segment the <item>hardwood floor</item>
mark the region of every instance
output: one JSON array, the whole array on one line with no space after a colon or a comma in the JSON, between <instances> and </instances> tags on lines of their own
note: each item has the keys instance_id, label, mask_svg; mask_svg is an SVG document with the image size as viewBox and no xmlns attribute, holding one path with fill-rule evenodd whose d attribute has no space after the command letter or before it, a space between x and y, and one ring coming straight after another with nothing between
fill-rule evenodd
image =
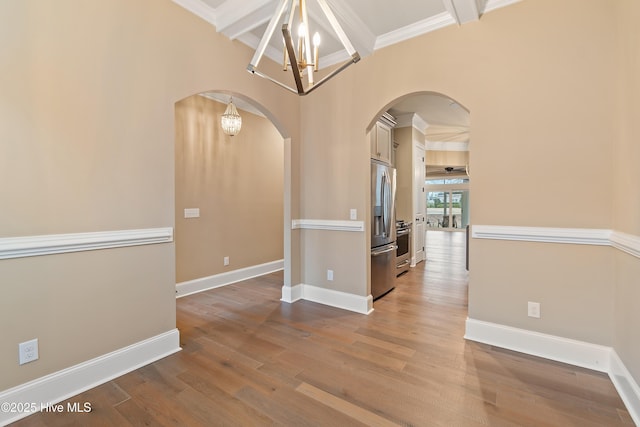
<instances>
[{"instance_id":1,"label":"hardwood floor","mask_svg":"<svg viewBox=\"0 0 640 427\"><path fill-rule=\"evenodd\" d=\"M464 324L467 313L467 275L464 264L464 233L428 232L427 260L398 279L396 289L373 304L375 310L369 317L304 301L292 304L280 303L282 273L276 273L177 300L177 315L183 351L142 368L72 398L69 402L92 402L92 413L68 414L38 413L15 424L21 426L113 425L188 426L246 425L325 426L605 426L634 425L607 375L464 340Z\"/></svg>"}]
</instances>

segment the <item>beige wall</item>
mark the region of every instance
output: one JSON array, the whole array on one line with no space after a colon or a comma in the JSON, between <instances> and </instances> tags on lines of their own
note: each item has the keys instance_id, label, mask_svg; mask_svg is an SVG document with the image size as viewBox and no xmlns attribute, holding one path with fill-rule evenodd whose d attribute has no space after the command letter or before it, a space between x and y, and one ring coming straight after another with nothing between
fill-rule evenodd
<instances>
[{"instance_id":1,"label":"beige wall","mask_svg":"<svg viewBox=\"0 0 640 427\"><path fill-rule=\"evenodd\" d=\"M618 52L617 74L618 113L616 119L616 141L614 153L614 184L613 189L614 211L613 221L615 229L636 236L640 235L640 170L640 124L637 119L640 115L640 29L637 24L640 19L640 3L633 0L618 0L617 42ZM640 299L640 260L627 254L616 253L615 330L614 341L617 352L636 380L640 383L640 328L640 311L637 306Z\"/></svg>"},{"instance_id":2,"label":"beige wall","mask_svg":"<svg viewBox=\"0 0 640 427\"><path fill-rule=\"evenodd\" d=\"M240 110L243 122L241 132L233 138L224 134L220 127L220 118L227 106L199 95L195 95L176 103L176 204L175 209L176 281L181 282L283 259L284 222L283 217L283 180L284 168L283 139L271 122L265 118ZM184 219L184 208L200 208L200 218ZM231 258L228 266L223 265L224 256Z\"/></svg>"},{"instance_id":3,"label":"beige wall","mask_svg":"<svg viewBox=\"0 0 640 427\"><path fill-rule=\"evenodd\" d=\"M182 98L208 90L227 90L249 98L269 115L284 136L292 138L284 150L288 162L298 163L299 98L244 71L253 51L216 34L213 27L169 0L111 0L106 2L9 0L0 2L0 34L3 46L0 50L0 186L0 237L167 227L174 227L175 157L174 105ZM175 328L175 248L173 243L0 261L0 283L4 288L0 304L0 323L11 326L3 335L0 351L0 391ZM40 339L40 360L23 366L17 366L17 343L34 338ZM287 174L287 201L297 186L297 170L294 166ZM292 280L299 284L298 250L291 250ZM295 193L293 203L287 202L284 216L299 215ZM293 248L299 246L295 233L290 233ZM20 321L28 309L29 321Z\"/></svg>"},{"instance_id":4,"label":"beige wall","mask_svg":"<svg viewBox=\"0 0 640 427\"><path fill-rule=\"evenodd\" d=\"M611 187L613 115L615 95L610 88L614 79L615 10L613 2L528 0L484 15L481 21L458 27L450 27L381 50L339 75L330 84L305 98L302 103L303 144L301 148L301 211L306 218L346 219L348 208L355 207L363 211L367 205L368 167L367 129L377 115L405 94L431 91L445 94L469 108L472 117L470 166L473 171L471 217L472 224L605 228L612 227ZM472 241L469 309L471 317L602 344L612 344L614 264L610 248L487 241ZM327 240L325 250L314 249L312 258L302 248L303 265L325 261L337 248L344 257L353 256L366 246L366 233L339 246ZM332 286L361 295L366 293L366 254L358 265L334 272L344 280ZM544 319L533 323L527 316L527 300L541 299ZM322 271L304 270L302 282L324 287ZM545 31L540 31L540 22L545 22ZM576 19L575 10L580 10L580 19Z\"/></svg>"}]
</instances>

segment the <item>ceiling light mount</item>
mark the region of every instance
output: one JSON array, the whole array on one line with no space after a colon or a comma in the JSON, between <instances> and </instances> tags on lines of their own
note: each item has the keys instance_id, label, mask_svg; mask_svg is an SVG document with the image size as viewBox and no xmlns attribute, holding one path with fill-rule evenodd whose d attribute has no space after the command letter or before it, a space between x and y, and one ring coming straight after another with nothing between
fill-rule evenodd
<instances>
[{"instance_id":1,"label":"ceiling light mount","mask_svg":"<svg viewBox=\"0 0 640 427\"><path fill-rule=\"evenodd\" d=\"M336 35L351 58L318 81L314 82L313 73L318 70L320 37L317 32L313 37L313 52L311 48L311 39L309 35L309 22L306 4L306 0L280 0L278 7L273 15L250 63L247 68L248 71L259 76L267 79L282 87L300 95L306 95L352 64L360 61L360 55L355 49L345 33L325 0L314 0L317 2ZM276 27L286 12L286 17L282 25L282 30L284 41L284 53L283 68L286 72L290 65L296 85L295 89L259 71L257 67L264 54L268 44L275 31ZM299 28L297 44L293 39L291 29L293 25L296 7L299 8ZM308 82L308 87L304 88L303 79L305 71Z\"/></svg>"}]
</instances>

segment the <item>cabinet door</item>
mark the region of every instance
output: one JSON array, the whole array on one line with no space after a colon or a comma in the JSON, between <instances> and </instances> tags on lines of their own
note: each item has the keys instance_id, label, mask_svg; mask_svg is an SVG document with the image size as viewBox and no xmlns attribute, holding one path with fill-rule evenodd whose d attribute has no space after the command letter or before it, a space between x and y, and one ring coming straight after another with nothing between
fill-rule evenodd
<instances>
[{"instance_id":1,"label":"cabinet door","mask_svg":"<svg viewBox=\"0 0 640 427\"><path fill-rule=\"evenodd\" d=\"M392 133L391 128L377 121L375 129L375 146L376 150L374 154L377 159L388 164L391 164L392 145Z\"/></svg>"}]
</instances>

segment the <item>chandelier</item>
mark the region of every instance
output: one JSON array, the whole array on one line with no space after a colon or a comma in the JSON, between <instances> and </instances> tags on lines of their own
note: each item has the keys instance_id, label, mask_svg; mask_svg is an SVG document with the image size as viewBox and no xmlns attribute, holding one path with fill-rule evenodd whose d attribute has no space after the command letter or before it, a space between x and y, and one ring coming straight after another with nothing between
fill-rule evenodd
<instances>
[{"instance_id":1,"label":"chandelier","mask_svg":"<svg viewBox=\"0 0 640 427\"><path fill-rule=\"evenodd\" d=\"M221 126L224 133L230 136L234 136L240 132L242 124L242 119L237 110L231 98L227 106L225 111L221 117Z\"/></svg>"},{"instance_id":2,"label":"chandelier","mask_svg":"<svg viewBox=\"0 0 640 427\"><path fill-rule=\"evenodd\" d=\"M251 61L247 68L248 71L273 82L282 87L300 95L306 95L352 64L360 61L360 56L351 43L325 0L316 0L340 42L351 58L315 83L313 73L318 70L320 35L316 31L312 41L309 35L309 22L306 4L306 0L280 0L275 13L271 19ZM295 89L257 70L258 65L264 54L268 44L273 35L278 24L286 13L282 26L282 31L284 40L283 65L283 70L287 72L291 68L296 85ZM298 28L298 41L294 42L291 30L293 25L296 7L299 9ZM307 87L302 83L306 73ZM310 45L313 41L313 51Z\"/></svg>"}]
</instances>

